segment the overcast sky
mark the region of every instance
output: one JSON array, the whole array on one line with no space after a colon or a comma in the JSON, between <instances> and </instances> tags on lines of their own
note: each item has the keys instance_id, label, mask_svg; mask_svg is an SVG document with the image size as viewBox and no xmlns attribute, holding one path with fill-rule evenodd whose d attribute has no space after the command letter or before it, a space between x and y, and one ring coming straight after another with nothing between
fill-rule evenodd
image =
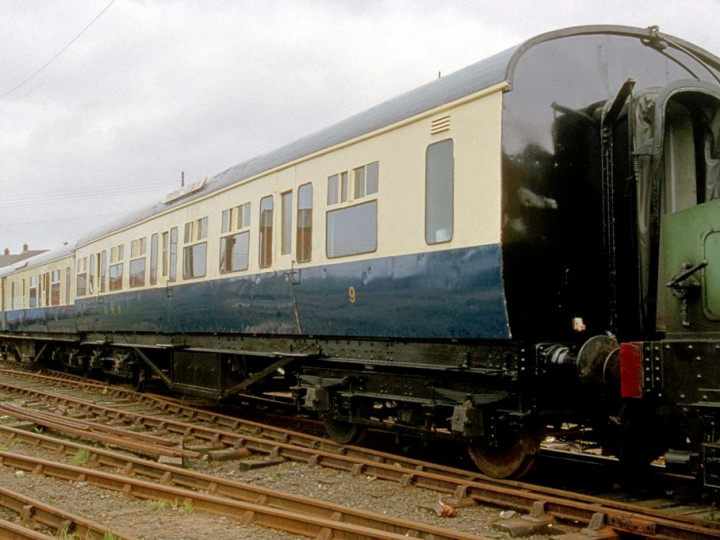
<instances>
[{"instance_id":1,"label":"overcast sky","mask_svg":"<svg viewBox=\"0 0 720 540\"><path fill-rule=\"evenodd\" d=\"M576 0L520 0L504 2L479 0L310 0L306 1L244 0L0 0L3 30L0 36L0 244L17 254L27 242L32 250L56 247L66 241L72 244L81 234L136 207L152 203L179 186L183 170L188 182L214 175L237 163L292 141L392 97L475 62L544 31L584 24L660 25L661 31L686 39L720 55L720 0Z\"/></svg>"}]
</instances>

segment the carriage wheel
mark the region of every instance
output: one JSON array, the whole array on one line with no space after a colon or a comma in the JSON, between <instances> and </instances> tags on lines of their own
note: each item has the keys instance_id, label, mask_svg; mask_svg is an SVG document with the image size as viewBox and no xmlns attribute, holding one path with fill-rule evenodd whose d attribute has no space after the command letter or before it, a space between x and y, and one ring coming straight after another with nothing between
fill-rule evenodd
<instances>
[{"instance_id":1,"label":"carriage wheel","mask_svg":"<svg viewBox=\"0 0 720 540\"><path fill-rule=\"evenodd\" d=\"M358 424L332 418L328 415L323 418L324 424L330 438L335 442L339 444L353 444L359 441L365 433L365 429Z\"/></svg>"},{"instance_id":2,"label":"carriage wheel","mask_svg":"<svg viewBox=\"0 0 720 540\"><path fill-rule=\"evenodd\" d=\"M509 444L496 448L476 444L468 447L470 457L481 472L486 475L493 478L519 478L525 475L531 469L540 446L538 437L533 436L523 436L513 439Z\"/></svg>"}]
</instances>

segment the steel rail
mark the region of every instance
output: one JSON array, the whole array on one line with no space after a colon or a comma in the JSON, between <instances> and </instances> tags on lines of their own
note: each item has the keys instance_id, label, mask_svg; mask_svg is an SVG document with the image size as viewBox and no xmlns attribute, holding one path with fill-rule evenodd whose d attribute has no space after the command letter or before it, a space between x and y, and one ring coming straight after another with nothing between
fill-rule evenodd
<instances>
[{"instance_id":1,"label":"steel rail","mask_svg":"<svg viewBox=\"0 0 720 540\"><path fill-rule=\"evenodd\" d=\"M399 519L393 517L281 492L161 463L60 439L7 426L0 425L0 433L8 443L17 441L54 452L59 455L74 456L80 451L88 452L87 467L103 466L121 470L123 475L144 478L167 485L190 489L245 502L254 502L263 498L268 506L329 518L340 515L343 521L383 531L409 535L416 538L438 539L473 538L478 537L438 527Z\"/></svg>"},{"instance_id":2,"label":"steel rail","mask_svg":"<svg viewBox=\"0 0 720 540\"><path fill-rule=\"evenodd\" d=\"M413 522L407 522L407 527L400 533L376 529L356 523L344 521L345 514L340 510L327 517L305 514L272 506L266 497L260 496L255 502L247 502L207 493L203 493L162 483L154 483L124 475L119 475L77 466L58 463L42 459L0 451L0 465L67 481L84 482L105 489L120 492L126 496L142 499L162 500L192 505L197 510L235 518L245 525L251 523L292 533L316 538L401 540L407 538L417 527ZM483 538L454 531L445 531L443 536L428 538L479 540Z\"/></svg>"},{"instance_id":3,"label":"steel rail","mask_svg":"<svg viewBox=\"0 0 720 540\"><path fill-rule=\"evenodd\" d=\"M74 537L92 540L102 540L110 530L106 527L56 507L7 489L0 486L0 506L4 507L20 516L22 521L27 527L20 527L21 530L17 530L17 525L4 521L0 523L0 531L9 523L15 526L10 529L13 534L19 534L14 538L37 538L37 536L31 536L30 533L35 533L29 527L39 524L54 531L57 536L66 537ZM134 538L126 535L119 535L112 533L114 538L129 540L134 540ZM38 538L51 538L43 534ZM1 534L1 538L12 538Z\"/></svg>"},{"instance_id":4,"label":"steel rail","mask_svg":"<svg viewBox=\"0 0 720 540\"><path fill-rule=\"evenodd\" d=\"M110 435L97 430L98 426L85 421L86 426L82 427L83 423L75 421L71 425L61 421L62 416L47 414L39 414L35 411L30 411L5 404L0 404L0 412L18 419L32 422L41 426L107 444L148 454L170 457L189 458L198 458L202 455L198 452L176 448L170 448L166 445L172 443L166 439L162 445L152 443L132 440L134 433L129 431L112 430L118 435ZM59 419L54 421L53 416Z\"/></svg>"},{"instance_id":5,"label":"steel rail","mask_svg":"<svg viewBox=\"0 0 720 540\"><path fill-rule=\"evenodd\" d=\"M615 501L573 493L573 500L568 500L568 494L560 490L530 485L518 482L491 479L465 471L426 463L357 447L344 447L327 440L279 429L272 430L266 426L249 427L267 436L273 430L273 439L269 440L239 433L231 432L151 416L146 418L146 424L186 437L192 436L213 444L233 448L246 448L256 453L324 466L356 474L365 474L386 480L452 494L459 498L471 499L479 503L499 505L529 513L535 503L545 503L545 512L559 519L589 524L596 513L605 513L608 525L622 531L653 536L660 530L669 538L688 538L687 533L699 538L720 538L720 523L712 522ZM137 423L142 414L114 410L113 419L125 418ZM78 407L89 410L95 405L79 399L57 396L67 403L77 402ZM224 416L236 426L247 426L247 422ZM188 417L197 419L206 415L204 411L191 410L198 413ZM99 414L110 414L107 408L101 406ZM209 413L214 417L223 417L215 413Z\"/></svg>"},{"instance_id":6,"label":"steel rail","mask_svg":"<svg viewBox=\"0 0 720 540\"><path fill-rule=\"evenodd\" d=\"M28 529L14 523L4 520L0 520L0 538L8 540L57 540L56 537L49 536L39 532Z\"/></svg>"}]
</instances>

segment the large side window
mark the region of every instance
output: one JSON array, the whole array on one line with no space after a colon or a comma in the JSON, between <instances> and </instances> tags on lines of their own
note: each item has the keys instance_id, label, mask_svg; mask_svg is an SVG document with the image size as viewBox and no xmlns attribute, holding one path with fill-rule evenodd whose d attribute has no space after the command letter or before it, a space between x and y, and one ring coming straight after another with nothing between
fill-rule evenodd
<instances>
[{"instance_id":1,"label":"large side window","mask_svg":"<svg viewBox=\"0 0 720 540\"><path fill-rule=\"evenodd\" d=\"M377 200L327 212L327 243L326 248L328 257L333 258L372 252L377 249Z\"/></svg>"},{"instance_id":2,"label":"large side window","mask_svg":"<svg viewBox=\"0 0 720 540\"><path fill-rule=\"evenodd\" d=\"M307 183L298 188L298 198L297 219L296 258L297 262L307 262L311 260L312 254L312 229L313 195L313 187L311 183Z\"/></svg>"},{"instance_id":3,"label":"large side window","mask_svg":"<svg viewBox=\"0 0 720 540\"><path fill-rule=\"evenodd\" d=\"M206 275L206 266L208 223L208 218L205 217L185 223L185 231L184 240L185 244L183 252L183 279L198 278Z\"/></svg>"},{"instance_id":4,"label":"large side window","mask_svg":"<svg viewBox=\"0 0 720 540\"><path fill-rule=\"evenodd\" d=\"M269 268L272 264L272 249L273 227L273 196L268 196L261 199L260 204L260 216L259 239L260 254L259 261L260 268Z\"/></svg>"},{"instance_id":5,"label":"large side window","mask_svg":"<svg viewBox=\"0 0 720 540\"><path fill-rule=\"evenodd\" d=\"M221 231L222 235L220 241L220 272L225 273L244 270L248 269L249 255L249 237L250 215L250 203L246 203L223 211L221 221Z\"/></svg>"},{"instance_id":6,"label":"large side window","mask_svg":"<svg viewBox=\"0 0 720 540\"><path fill-rule=\"evenodd\" d=\"M379 162L376 161L353 169L351 175L348 170L328 177L328 209L326 223L326 252L328 259L372 252L377 249L377 213L378 203L376 199L370 200L370 196L378 193L379 179Z\"/></svg>"},{"instance_id":7,"label":"large side window","mask_svg":"<svg viewBox=\"0 0 720 540\"><path fill-rule=\"evenodd\" d=\"M451 241L453 233L453 208L454 186L454 151L452 138L428 145L426 153L426 217L425 236L427 244L434 244Z\"/></svg>"}]
</instances>

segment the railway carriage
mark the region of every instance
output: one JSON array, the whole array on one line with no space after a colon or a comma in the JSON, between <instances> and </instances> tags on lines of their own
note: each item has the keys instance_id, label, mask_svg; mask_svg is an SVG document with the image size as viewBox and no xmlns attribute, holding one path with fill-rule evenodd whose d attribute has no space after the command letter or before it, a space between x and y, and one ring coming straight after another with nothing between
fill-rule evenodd
<instances>
[{"instance_id":1,"label":"railway carriage","mask_svg":"<svg viewBox=\"0 0 720 540\"><path fill-rule=\"evenodd\" d=\"M604 449L630 464L645 463L664 454L669 464L687 466L709 486L720 487L720 444L714 427L720 419L719 302L714 283L720 255L714 251L720 219L720 60L697 46L651 29L594 25L548 33L391 100L329 128L172 193L162 201L88 233L49 263L71 282L63 306L31 305L27 291L20 302L7 288L27 278L23 269L4 269L1 344L7 355L26 361L52 360L84 372L96 371L137 380L158 379L175 391L218 398L244 393L292 392L298 406L321 415L333 439L350 443L368 426L466 442L479 469L493 476L519 476L529 468L545 434L587 425Z\"/></svg>"}]
</instances>

